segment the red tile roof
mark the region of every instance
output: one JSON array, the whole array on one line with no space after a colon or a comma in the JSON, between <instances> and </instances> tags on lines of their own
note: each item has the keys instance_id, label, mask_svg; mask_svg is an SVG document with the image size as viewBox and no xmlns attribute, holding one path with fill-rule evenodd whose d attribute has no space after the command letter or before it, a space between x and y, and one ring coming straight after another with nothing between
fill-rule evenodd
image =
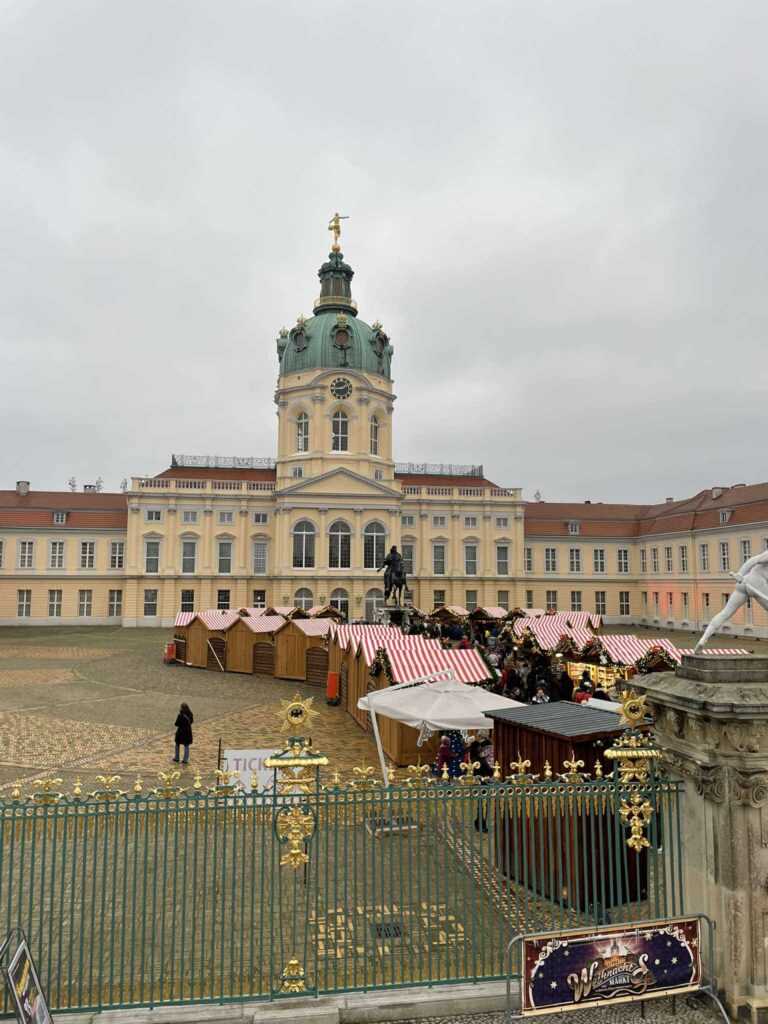
<instances>
[{"instance_id":1,"label":"red tile roof","mask_svg":"<svg viewBox=\"0 0 768 1024\"><path fill-rule=\"evenodd\" d=\"M29 528L36 527L54 527L60 528L125 530L127 526L127 509L126 498L123 493L52 492L31 490L27 495L20 495L14 491L0 491L0 526ZM64 511L68 512L65 524L53 524L53 511Z\"/></svg>"},{"instance_id":2,"label":"red tile roof","mask_svg":"<svg viewBox=\"0 0 768 1024\"><path fill-rule=\"evenodd\" d=\"M482 477L459 476L427 474L417 474L395 473L395 479L401 481L404 485L413 486L427 486L475 488L498 488L498 485Z\"/></svg>"},{"instance_id":3,"label":"red tile roof","mask_svg":"<svg viewBox=\"0 0 768 1024\"><path fill-rule=\"evenodd\" d=\"M198 479L245 481L272 481L276 479L276 469L225 469L219 468L215 469L190 467L171 467L157 474L155 478Z\"/></svg>"}]
</instances>

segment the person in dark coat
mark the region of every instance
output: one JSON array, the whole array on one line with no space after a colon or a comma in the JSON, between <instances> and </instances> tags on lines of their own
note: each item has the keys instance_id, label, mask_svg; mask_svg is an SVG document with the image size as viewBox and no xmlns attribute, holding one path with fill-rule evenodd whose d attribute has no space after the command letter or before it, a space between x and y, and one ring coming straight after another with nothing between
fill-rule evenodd
<instances>
[{"instance_id":1,"label":"person in dark coat","mask_svg":"<svg viewBox=\"0 0 768 1024\"><path fill-rule=\"evenodd\" d=\"M179 763L180 746L184 746L184 755L181 763L187 764L189 760L189 748L193 741L192 725L193 721L193 714L187 703L182 703L179 710L175 723L176 730L175 737L175 755L172 760L176 763Z\"/></svg>"}]
</instances>

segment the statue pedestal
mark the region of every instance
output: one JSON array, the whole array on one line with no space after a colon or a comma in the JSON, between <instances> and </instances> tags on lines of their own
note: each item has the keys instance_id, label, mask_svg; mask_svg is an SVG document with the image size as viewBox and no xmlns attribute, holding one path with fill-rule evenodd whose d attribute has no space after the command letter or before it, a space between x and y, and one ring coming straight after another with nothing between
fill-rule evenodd
<instances>
[{"instance_id":1,"label":"statue pedestal","mask_svg":"<svg viewBox=\"0 0 768 1024\"><path fill-rule=\"evenodd\" d=\"M758 1024L768 1024L768 656L685 656L676 672L634 677L631 686L647 696L653 712L656 735L670 773L685 780L680 804L682 845L681 858L686 910L704 912L715 920L715 966L718 988L732 1017Z\"/></svg>"},{"instance_id":2,"label":"statue pedestal","mask_svg":"<svg viewBox=\"0 0 768 1024\"><path fill-rule=\"evenodd\" d=\"M380 617L379 620L382 624L397 627L403 627L407 630L410 625L410 608L403 606L398 607L385 604L379 613Z\"/></svg>"}]
</instances>

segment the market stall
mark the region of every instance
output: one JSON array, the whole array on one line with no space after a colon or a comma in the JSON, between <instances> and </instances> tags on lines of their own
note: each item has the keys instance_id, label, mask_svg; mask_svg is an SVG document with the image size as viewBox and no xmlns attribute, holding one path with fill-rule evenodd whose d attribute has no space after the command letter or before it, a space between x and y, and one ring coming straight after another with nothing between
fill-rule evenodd
<instances>
[{"instance_id":1,"label":"market stall","mask_svg":"<svg viewBox=\"0 0 768 1024\"><path fill-rule=\"evenodd\" d=\"M281 616L258 615L260 616L239 615L237 619L229 625L225 632L226 648L226 670L239 673L274 675L275 663L275 639L277 634L287 627L286 620Z\"/></svg>"},{"instance_id":2,"label":"market stall","mask_svg":"<svg viewBox=\"0 0 768 1024\"><path fill-rule=\"evenodd\" d=\"M290 619L276 636L275 647L275 677L281 678L306 681L315 685L325 685L328 671L328 652L326 641L331 625L331 620L327 618Z\"/></svg>"},{"instance_id":3,"label":"market stall","mask_svg":"<svg viewBox=\"0 0 768 1024\"><path fill-rule=\"evenodd\" d=\"M217 671L226 671L226 629L241 617L236 611L211 609L203 612L194 613L194 617L186 627L185 664L189 666L207 668Z\"/></svg>"},{"instance_id":4,"label":"market stall","mask_svg":"<svg viewBox=\"0 0 768 1024\"><path fill-rule=\"evenodd\" d=\"M341 623L345 621L345 616L339 609L332 605L319 605L309 608L308 613L311 618L329 618L333 619L337 622Z\"/></svg>"}]
</instances>

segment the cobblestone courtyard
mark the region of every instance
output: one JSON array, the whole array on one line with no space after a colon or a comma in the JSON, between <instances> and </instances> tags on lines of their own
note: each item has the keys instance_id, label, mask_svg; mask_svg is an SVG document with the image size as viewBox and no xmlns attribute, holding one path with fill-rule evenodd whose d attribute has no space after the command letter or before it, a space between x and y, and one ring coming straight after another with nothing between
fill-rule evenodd
<instances>
[{"instance_id":1,"label":"cobblestone courtyard","mask_svg":"<svg viewBox=\"0 0 768 1024\"><path fill-rule=\"evenodd\" d=\"M0 787L7 787L17 779L32 781L51 768L69 790L78 776L88 786L97 774L122 774L127 782L137 772L150 779L171 767L175 718L181 700L191 705L195 718L189 777L196 768L208 775L216 769L219 739L223 748L260 748L281 745L281 723L275 715L281 701L297 693L314 697L321 716L313 721L314 744L329 755L331 768L346 773L362 763L377 764L374 743L340 707L327 707L323 690L296 682L162 664L163 646L172 631L94 627L42 628L36 629L3 629L0 634Z\"/></svg>"}]
</instances>

